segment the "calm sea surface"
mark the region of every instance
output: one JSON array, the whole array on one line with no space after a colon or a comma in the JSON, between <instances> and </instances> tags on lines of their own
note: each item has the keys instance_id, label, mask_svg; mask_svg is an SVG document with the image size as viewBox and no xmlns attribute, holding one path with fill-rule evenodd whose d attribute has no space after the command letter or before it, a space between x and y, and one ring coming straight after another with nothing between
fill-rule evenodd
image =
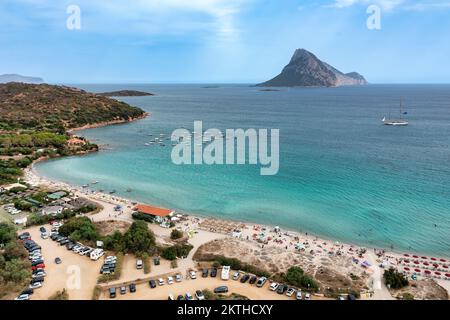
<instances>
[{"instance_id":1,"label":"calm sea surface","mask_svg":"<svg viewBox=\"0 0 450 320\"><path fill-rule=\"evenodd\" d=\"M223 85L206 88L202 85L79 85L83 89L94 92L130 89L152 92L157 96L120 98L128 103L142 108L151 113L150 117L133 123L87 130L80 133L99 144L107 146L107 150L86 156L59 159L38 164L36 168L44 176L81 186L93 180L101 181L95 188L107 191L114 190L120 195L144 202L185 212L279 226L357 244L450 257L450 85L372 85L364 87L293 89L265 92L247 85ZM192 130L194 120L202 120L204 129L211 128L280 128L280 172L275 176L260 176L258 166L210 166L204 165L178 166L171 163L171 142L167 141L166 146L144 146L146 142L162 133L169 134L176 128L185 127ZM381 119L386 114L398 115L400 98L403 98L410 124L407 128L382 126Z\"/></svg>"}]
</instances>

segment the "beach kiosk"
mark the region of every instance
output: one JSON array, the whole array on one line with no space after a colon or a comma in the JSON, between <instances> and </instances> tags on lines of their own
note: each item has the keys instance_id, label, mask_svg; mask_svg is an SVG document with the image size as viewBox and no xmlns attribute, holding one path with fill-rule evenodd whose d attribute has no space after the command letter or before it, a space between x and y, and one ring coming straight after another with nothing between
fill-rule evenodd
<instances>
[{"instance_id":1,"label":"beach kiosk","mask_svg":"<svg viewBox=\"0 0 450 320\"><path fill-rule=\"evenodd\" d=\"M171 217L173 217L174 213L175 213L173 210L161 208L143 204L138 204L135 208L137 212L153 217L154 221L158 223L165 223L170 221Z\"/></svg>"}]
</instances>

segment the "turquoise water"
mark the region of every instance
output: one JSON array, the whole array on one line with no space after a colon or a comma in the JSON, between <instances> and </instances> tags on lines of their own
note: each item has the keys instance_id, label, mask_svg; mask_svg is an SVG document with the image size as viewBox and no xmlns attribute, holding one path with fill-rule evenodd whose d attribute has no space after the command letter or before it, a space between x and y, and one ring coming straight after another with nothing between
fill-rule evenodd
<instances>
[{"instance_id":1,"label":"turquoise water","mask_svg":"<svg viewBox=\"0 0 450 320\"><path fill-rule=\"evenodd\" d=\"M46 177L79 185L98 179L97 189L117 190L118 194L140 201L197 214L276 225L333 239L375 247L392 248L396 250L450 256L450 85L375 85L360 87L289 89L267 92L245 85L222 85L217 88L205 88L201 85L83 85L83 89L96 92L123 89L131 89L155 92L157 96L122 98L126 102L140 107L151 113L150 117L134 123L87 130L81 133L96 142L107 146L107 150L86 156L59 159L38 164L36 169ZM164 147L143 145L151 139L147 134L169 133L180 127L192 128L194 120L202 120L205 128L280 128L280 172L275 176L260 176L258 166L177 166L171 163L171 142ZM382 117L390 111L397 112L400 98L404 98L410 127L388 127L381 124Z\"/></svg>"}]
</instances>

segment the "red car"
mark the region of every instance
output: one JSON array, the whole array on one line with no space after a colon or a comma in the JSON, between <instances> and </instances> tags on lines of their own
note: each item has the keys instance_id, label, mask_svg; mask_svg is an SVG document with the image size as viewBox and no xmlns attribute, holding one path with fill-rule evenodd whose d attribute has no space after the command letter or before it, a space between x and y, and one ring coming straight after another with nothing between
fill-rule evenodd
<instances>
[{"instance_id":1,"label":"red car","mask_svg":"<svg viewBox=\"0 0 450 320\"><path fill-rule=\"evenodd\" d=\"M38 269L45 269L45 264L39 264L37 265L32 267L33 272L34 271Z\"/></svg>"}]
</instances>

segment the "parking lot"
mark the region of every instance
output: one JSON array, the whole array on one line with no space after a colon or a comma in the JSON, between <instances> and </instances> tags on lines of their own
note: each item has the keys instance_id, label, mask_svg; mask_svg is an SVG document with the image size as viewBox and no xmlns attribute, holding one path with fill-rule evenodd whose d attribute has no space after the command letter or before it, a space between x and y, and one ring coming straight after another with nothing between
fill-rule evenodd
<instances>
[{"instance_id":1,"label":"parking lot","mask_svg":"<svg viewBox=\"0 0 450 320\"><path fill-rule=\"evenodd\" d=\"M44 283L42 287L34 290L34 294L31 296L31 300L45 300L55 293L65 288L69 295L69 299L74 300L90 300L99 275L99 270L102 264L102 259L95 261L90 260L89 257L79 255L71 251L68 251L65 246L61 246L49 238L44 240L40 236L39 226L30 228L23 231L28 231L31 235L32 239L36 241L42 248L42 252L45 262L45 269L46 275ZM57 256L62 260L61 264L56 264L54 260ZM50 225L43 226L50 231ZM79 287L77 287L77 282L79 278Z\"/></svg>"},{"instance_id":2,"label":"parking lot","mask_svg":"<svg viewBox=\"0 0 450 320\"><path fill-rule=\"evenodd\" d=\"M131 293L128 286L126 294L122 295L118 289L115 300L167 300L170 294L176 299L178 295L184 295L188 293L195 297L195 291L207 289L211 291L220 286L227 286L229 290L228 294L234 293L242 295L252 300L262 300L266 299L275 300L295 300L295 295L292 297L288 297L284 294L281 295L269 290L269 283L266 283L261 289L248 283L242 283L238 280L221 280L220 274L214 278L210 277L204 278L201 277L201 272L197 272L197 279L184 279L180 282L175 282L171 285L167 284L167 278L164 278L165 284L161 286L157 285L155 289L150 287L148 282L136 285L136 292ZM99 299L112 300L109 296L109 290L104 290Z\"/></svg>"}]
</instances>

